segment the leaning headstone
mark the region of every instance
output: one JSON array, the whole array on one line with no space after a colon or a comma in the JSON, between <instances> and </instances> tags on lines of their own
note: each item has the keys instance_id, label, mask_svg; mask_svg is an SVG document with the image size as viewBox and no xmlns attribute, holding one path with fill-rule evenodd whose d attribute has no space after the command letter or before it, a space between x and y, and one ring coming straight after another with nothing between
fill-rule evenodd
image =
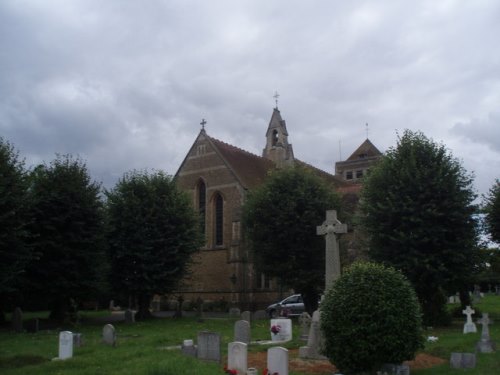
<instances>
[{"instance_id":1,"label":"leaning headstone","mask_svg":"<svg viewBox=\"0 0 500 375\"><path fill-rule=\"evenodd\" d=\"M248 321L244 320L240 320L236 322L235 321L234 330L234 341L237 342L242 342L248 344L250 343L251 339L251 333L250 324Z\"/></svg>"},{"instance_id":2,"label":"leaning headstone","mask_svg":"<svg viewBox=\"0 0 500 375\"><path fill-rule=\"evenodd\" d=\"M241 312L239 308L236 308L234 307L229 309L229 316L232 318L239 318L241 316Z\"/></svg>"},{"instance_id":3,"label":"leaning headstone","mask_svg":"<svg viewBox=\"0 0 500 375\"><path fill-rule=\"evenodd\" d=\"M242 342L233 342L228 344L228 370L236 370L238 375L246 375L248 363L247 344Z\"/></svg>"},{"instance_id":4,"label":"leaning headstone","mask_svg":"<svg viewBox=\"0 0 500 375\"><path fill-rule=\"evenodd\" d=\"M127 309L124 314L125 322L126 323L128 324L135 323L135 313L131 309Z\"/></svg>"},{"instance_id":5,"label":"leaning headstone","mask_svg":"<svg viewBox=\"0 0 500 375\"><path fill-rule=\"evenodd\" d=\"M303 312L299 317L299 322L301 326L301 334L300 339L306 341L308 340L309 332L312 319L308 312Z\"/></svg>"},{"instance_id":6,"label":"leaning headstone","mask_svg":"<svg viewBox=\"0 0 500 375\"><path fill-rule=\"evenodd\" d=\"M271 333L271 337L272 341L288 341L292 340L292 323L290 319L271 319L270 326Z\"/></svg>"},{"instance_id":7,"label":"leaning headstone","mask_svg":"<svg viewBox=\"0 0 500 375\"><path fill-rule=\"evenodd\" d=\"M410 369L408 365L404 364L384 364L382 367L381 371L383 374L394 375L410 375Z\"/></svg>"},{"instance_id":8,"label":"leaning headstone","mask_svg":"<svg viewBox=\"0 0 500 375\"><path fill-rule=\"evenodd\" d=\"M490 353L494 352L496 347L495 343L491 341L489 333L489 329L488 325L493 323L493 321L489 319L488 313L483 313L481 319L476 322L482 325L482 330L481 339L476 345L476 351L480 353Z\"/></svg>"},{"instance_id":9,"label":"leaning headstone","mask_svg":"<svg viewBox=\"0 0 500 375\"><path fill-rule=\"evenodd\" d=\"M181 347L181 351L183 355L193 357L197 357L197 347L194 345L193 340L187 339L189 340L184 340L182 345Z\"/></svg>"},{"instance_id":10,"label":"leaning headstone","mask_svg":"<svg viewBox=\"0 0 500 375\"><path fill-rule=\"evenodd\" d=\"M220 349L221 339L220 334L212 332L204 331L198 333L197 344L197 355L198 359L220 363L221 359L221 347Z\"/></svg>"},{"instance_id":11,"label":"leaning headstone","mask_svg":"<svg viewBox=\"0 0 500 375\"><path fill-rule=\"evenodd\" d=\"M452 352L451 355L450 360L450 364L451 368L456 369L471 369L475 368L476 364L476 354L474 353L462 353Z\"/></svg>"},{"instance_id":12,"label":"leaning headstone","mask_svg":"<svg viewBox=\"0 0 500 375\"><path fill-rule=\"evenodd\" d=\"M244 320L249 322L250 324L251 320L251 312L249 311L245 311L241 313L241 320Z\"/></svg>"},{"instance_id":13,"label":"leaning headstone","mask_svg":"<svg viewBox=\"0 0 500 375\"><path fill-rule=\"evenodd\" d=\"M464 334L477 332L477 329L475 324L472 320L472 315L476 312L469 306L467 306L465 310L462 310L462 314L466 315L466 322L464 325L463 332Z\"/></svg>"},{"instance_id":14,"label":"leaning headstone","mask_svg":"<svg viewBox=\"0 0 500 375\"><path fill-rule=\"evenodd\" d=\"M12 315L12 327L14 331L19 333L24 331L23 330L23 315L22 310L18 307L16 307L13 312Z\"/></svg>"},{"instance_id":15,"label":"leaning headstone","mask_svg":"<svg viewBox=\"0 0 500 375\"><path fill-rule=\"evenodd\" d=\"M253 313L252 318L254 320L264 320L268 319L268 316L265 310L258 310Z\"/></svg>"},{"instance_id":16,"label":"leaning headstone","mask_svg":"<svg viewBox=\"0 0 500 375\"><path fill-rule=\"evenodd\" d=\"M59 335L59 350L58 359L63 360L67 359L72 358L73 354L73 336L72 332L68 331L62 331Z\"/></svg>"},{"instance_id":17,"label":"leaning headstone","mask_svg":"<svg viewBox=\"0 0 500 375\"><path fill-rule=\"evenodd\" d=\"M83 345L83 335L80 333L73 333L73 347L82 347Z\"/></svg>"},{"instance_id":18,"label":"leaning headstone","mask_svg":"<svg viewBox=\"0 0 500 375\"><path fill-rule=\"evenodd\" d=\"M103 334L102 332L103 341L105 344L113 346L113 347L116 346L116 331L113 325L109 324L106 324L103 328Z\"/></svg>"},{"instance_id":19,"label":"leaning headstone","mask_svg":"<svg viewBox=\"0 0 500 375\"><path fill-rule=\"evenodd\" d=\"M288 350L282 347L273 347L267 350L267 368L270 374L276 373L280 375L288 375L289 367Z\"/></svg>"},{"instance_id":20,"label":"leaning headstone","mask_svg":"<svg viewBox=\"0 0 500 375\"><path fill-rule=\"evenodd\" d=\"M320 313L317 309L313 314L310 328L308 338L307 345L299 348L299 357L305 359L324 359L328 359L320 353L323 346L323 338L322 334L320 330Z\"/></svg>"}]
</instances>

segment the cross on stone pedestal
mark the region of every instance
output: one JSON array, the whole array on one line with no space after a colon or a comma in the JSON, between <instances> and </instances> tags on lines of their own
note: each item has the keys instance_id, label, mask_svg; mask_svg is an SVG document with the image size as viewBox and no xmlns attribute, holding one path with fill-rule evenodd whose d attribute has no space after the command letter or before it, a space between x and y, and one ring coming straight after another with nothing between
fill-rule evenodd
<instances>
[{"instance_id":1,"label":"cross on stone pedestal","mask_svg":"<svg viewBox=\"0 0 500 375\"><path fill-rule=\"evenodd\" d=\"M339 243L340 234L347 233L347 225L340 222L337 218L337 214L336 210L328 210L326 213L326 219L323 224L317 227L317 235L321 235L325 236L325 241L326 245L325 252L325 292L332 283L340 277L340 266Z\"/></svg>"},{"instance_id":2,"label":"cross on stone pedestal","mask_svg":"<svg viewBox=\"0 0 500 375\"><path fill-rule=\"evenodd\" d=\"M494 322L489 318L488 313L483 313L481 319L476 322L482 325L482 330L481 339L476 346L476 350L481 353L490 353L494 351L496 347L495 343L490 340L489 329L488 325Z\"/></svg>"},{"instance_id":3,"label":"cross on stone pedestal","mask_svg":"<svg viewBox=\"0 0 500 375\"><path fill-rule=\"evenodd\" d=\"M476 312L469 306L467 306L465 310L462 310L462 313L467 316L467 319L465 324L464 325L463 334L469 333L473 333L477 332L476 326L475 325L472 320L472 315Z\"/></svg>"}]
</instances>

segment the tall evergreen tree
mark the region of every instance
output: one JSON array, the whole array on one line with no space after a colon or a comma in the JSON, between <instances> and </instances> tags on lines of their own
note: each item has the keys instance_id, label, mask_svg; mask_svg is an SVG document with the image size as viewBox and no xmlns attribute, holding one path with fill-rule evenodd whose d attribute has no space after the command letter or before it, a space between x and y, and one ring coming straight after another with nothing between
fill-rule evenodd
<instances>
[{"instance_id":1,"label":"tall evergreen tree","mask_svg":"<svg viewBox=\"0 0 500 375\"><path fill-rule=\"evenodd\" d=\"M257 268L268 276L278 278L284 287L292 288L303 296L307 311L313 311L317 306L318 298L324 286L325 263L325 246L324 239L316 234L316 227L324 221L326 209L340 209L340 198L321 179L306 169L294 167L274 171L259 188L251 192L244 206L244 226L253 251Z\"/></svg>"},{"instance_id":2,"label":"tall evergreen tree","mask_svg":"<svg viewBox=\"0 0 500 375\"><path fill-rule=\"evenodd\" d=\"M477 224L474 218L476 208L473 203L475 196L472 187L472 177L468 175L459 162L450 155L443 145L437 144L425 137L422 133L406 130L395 148L391 148L371 173L365 182L361 202L361 208L364 214L363 223L370 237L369 255L373 259L401 270L413 284L423 308L424 320L427 324L434 324L445 318L444 309L445 299L444 292L454 293L459 289L464 300L468 296L465 292L473 272L477 251Z\"/></svg>"},{"instance_id":3,"label":"tall evergreen tree","mask_svg":"<svg viewBox=\"0 0 500 375\"><path fill-rule=\"evenodd\" d=\"M0 320L3 319L4 304L7 300L7 296L18 291L20 286L19 281L31 256L30 248L27 243L28 235L26 227L28 221L27 214L27 201L26 197L27 187L26 173L23 162L19 160L18 153L10 143L0 137L0 260Z\"/></svg>"},{"instance_id":4,"label":"tall evergreen tree","mask_svg":"<svg viewBox=\"0 0 500 375\"><path fill-rule=\"evenodd\" d=\"M107 199L109 254L111 266L111 283L115 291L121 291L131 297L137 299L139 310L136 315L139 320L151 316L148 309L151 297L155 294L162 294L171 292L186 273L193 252L201 246L201 235L197 221L197 217L186 194L177 188L172 178L161 172L150 174L146 172L132 172L124 176L111 191L106 193Z\"/></svg>"},{"instance_id":5,"label":"tall evergreen tree","mask_svg":"<svg viewBox=\"0 0 500 375\"><path fill-rule=\"evenodd\" d=\"M80 159L75 159L69 156L59 156L49 165L40 165L31 172L30 194L32 218L31 229L34 236L33 245L38 258L31 264L28 275L28 289L33 298L41 298L48 301L52 319L63 320L72 299L76 301L86 298L94 297L102 284L105 262L104 220L102 202L100 195L100 185L92 181L85 164Z\"/></svg>"},{"instance_id":6,"label":"tall evergreen tree","mask_svg":"<svg viewBox=\"0 0 500 375\"><path fill-rule=\"evenodd\" d=\"M485 205L484 210L486 215L485 219L486 225L487 230L492 240L499 244L500 244L500 181L496 180L495 184L493 185L488 194L485 198Z\"/></svg>"}]
</instances>

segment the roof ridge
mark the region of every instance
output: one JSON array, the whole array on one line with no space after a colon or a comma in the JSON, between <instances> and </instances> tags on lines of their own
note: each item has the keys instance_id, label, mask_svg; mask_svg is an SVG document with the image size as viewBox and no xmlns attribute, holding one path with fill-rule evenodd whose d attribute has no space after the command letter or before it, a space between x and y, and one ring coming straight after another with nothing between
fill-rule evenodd
<instances>
[{"instance_id":1,"label":"roof ridge","mask_svg":"<svg viewBox=\"0 0 500 375\"><path fill-rule=\"evenodd\" d=\"M248 151L241 148L228 143L208 135L206 136L211 139L213 141L219 142L220 143L231 148L249 155L255 157L266 160L268 160L268 159Z\"/></svg>"}]
</instances>

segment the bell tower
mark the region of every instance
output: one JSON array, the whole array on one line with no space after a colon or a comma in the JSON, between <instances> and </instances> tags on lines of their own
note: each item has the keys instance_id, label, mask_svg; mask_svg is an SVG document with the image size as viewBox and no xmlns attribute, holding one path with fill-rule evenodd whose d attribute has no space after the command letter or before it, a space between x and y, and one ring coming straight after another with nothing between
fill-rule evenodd
<instances>
[{"instance_id":1,"label":"bell tower","mask_svg":"<svg viewBox=\"0 0 500 375\"><path fill-rule=\"evenodd\" d=\"M293 165L294 161L293 149L291 144L288 143L288 134L285 121L282 118L277 106L277 100L278 94L275 95L276 101L276 106L273 110L273 112L266 134L266 146L263 151L263 157L271 160L276 163L277 167L280 168L287 166Z\"/></svg>"}]
</instances>

